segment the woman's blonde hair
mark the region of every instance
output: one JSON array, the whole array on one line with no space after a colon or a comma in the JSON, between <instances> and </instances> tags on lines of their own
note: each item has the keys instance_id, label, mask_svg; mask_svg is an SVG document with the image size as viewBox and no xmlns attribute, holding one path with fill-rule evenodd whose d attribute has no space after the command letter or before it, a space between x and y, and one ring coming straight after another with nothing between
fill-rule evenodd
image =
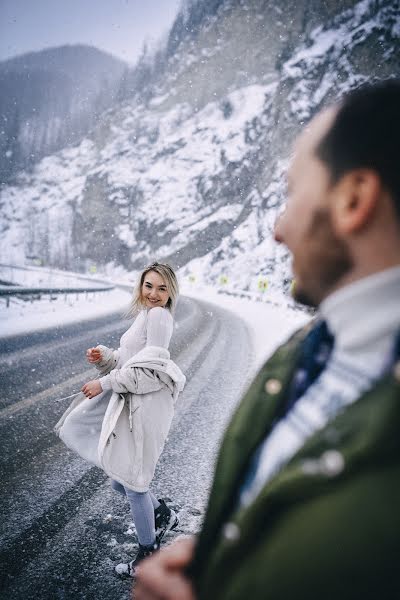
<instances>
[{"instance_id":1,"label":"woman's blonde hair","mask_svg":"<svg viewBox=\"0 0 400 600\"><path fill-rule=\"evenodd\" d=\"M179 294L179 287L176 275L172 267L165 263L154 262L143 270L134 290L132 301L125 315L128 319L134 317L144 306L142 299L142 288L145 277L149 272L153 271L159 274L163 279L166 285L169 296L169 298L165 307L174 313Z\"/></svg>"}]
</instances>

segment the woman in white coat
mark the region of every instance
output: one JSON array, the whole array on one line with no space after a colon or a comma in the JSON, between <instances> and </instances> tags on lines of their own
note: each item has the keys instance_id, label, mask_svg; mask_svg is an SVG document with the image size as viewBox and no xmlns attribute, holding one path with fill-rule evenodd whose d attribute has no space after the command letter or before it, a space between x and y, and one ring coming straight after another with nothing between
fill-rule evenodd
<instances>
[{"instance_id":1,"label":"woman in white coat","mask_svg":"<svg viewBox=\"0 0 400 600\"><path fill-rule=\"evenodd\" d=\"M129 311L129 316L135 316L134 322L121 338L119 350L113 350L102 345L86 350L87 360L99 369L101 377L87 382L82 388L83 396L72 404L55 427L64 443L101 468L110 476L113 489L125 495L129 501L139 541L138 555L129 563L121 563L115 568L119 574L134 577L136 567L142 559L157 550L164 534L178 525L177 515L161 500L157 500L149 488L160 455L171 424L177 395L183 388L186 379L179 368L170 358L168 349L173 329L173 314L179 292L176 275L168 264L153 263L142 272Z\"/></svg>"}]
</instances>

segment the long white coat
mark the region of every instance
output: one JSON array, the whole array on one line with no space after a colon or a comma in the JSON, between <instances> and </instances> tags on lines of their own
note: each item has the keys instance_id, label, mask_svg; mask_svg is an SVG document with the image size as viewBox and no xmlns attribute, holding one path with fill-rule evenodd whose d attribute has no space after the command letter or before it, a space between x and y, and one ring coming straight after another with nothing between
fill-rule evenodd
<instances>
[{"instance_id":1,"label":"long white coat","mask_svg":"<svg viewBox=\"0 0 400 600\"><path fill-rule=\"evenodd\" d=\"M185 383L185 377L177 365L171 360L169 351L163 347L147 346L126 362L121 369L110 370L112 389L89 400L82 394L77 397L56 425L56 431L65 444L84 458L100 467L111 477L130 489L139 492L147 491L152 480L157 462L162 451L171 425L176 400ZM113 350L101 345L103 359L100 368L102 374L107 373L115 364Z\"/></svg>"}]
</instances>

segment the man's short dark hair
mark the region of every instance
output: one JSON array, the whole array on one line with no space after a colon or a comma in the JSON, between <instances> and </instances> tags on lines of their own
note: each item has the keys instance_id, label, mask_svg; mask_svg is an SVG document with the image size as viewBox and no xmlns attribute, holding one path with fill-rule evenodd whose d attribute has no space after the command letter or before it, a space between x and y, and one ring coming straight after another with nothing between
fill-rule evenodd
<instances>
[{"instance_id":1,"label":"man's short dark hair","mask_svg":"<svg viewBox=\"0 0 400 600\"><path fill-rule=\"evenodd\" d=\"M389 79L375 84L360 87L346 95L339 106L338 112L330 129L320 142L316 150L316 154L328 167L331 173L333 183L337 182L343 175L351 170L359 168L370 168L378 173L384 186L391 195L400 219L400 79Z\"/></svg>"}]
</instances>

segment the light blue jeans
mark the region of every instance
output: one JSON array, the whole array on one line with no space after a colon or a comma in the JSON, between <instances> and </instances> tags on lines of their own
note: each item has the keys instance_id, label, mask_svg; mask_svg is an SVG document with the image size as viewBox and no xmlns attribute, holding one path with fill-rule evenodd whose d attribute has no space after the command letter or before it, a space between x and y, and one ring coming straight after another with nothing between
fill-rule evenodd
<instances>
[{"instance_id":1,"label":"light blue jeans","mask_svg":"<svg viewBox=\"0 0 400 600\"><path fill-rule=\"evenodd\" d=\"M127 497L131 510L134 523L136 528L139 544L148 546L154 544L155 540L155 520L154 511L160 504L153 494L149 491L141 493L126 488L121 484L115 480L111 480L111 485L112 489Z\"/></svg>"}]
</instances>

